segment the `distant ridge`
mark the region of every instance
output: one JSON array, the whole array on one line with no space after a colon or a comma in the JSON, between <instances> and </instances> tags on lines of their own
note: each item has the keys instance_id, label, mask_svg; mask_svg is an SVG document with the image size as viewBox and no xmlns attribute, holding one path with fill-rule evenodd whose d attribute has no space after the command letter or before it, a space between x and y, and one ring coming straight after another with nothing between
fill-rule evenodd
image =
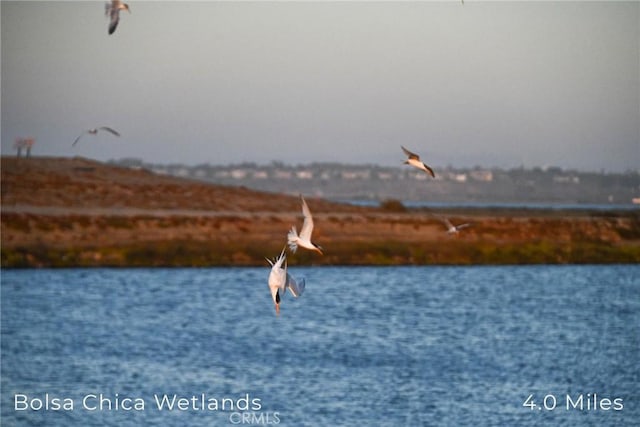
<instances>
[{"instance_id":1,"label":"distant ridge","mask_svg":"<svg viewBox=\"0 0 640 427\"><path fill-rule=\"evenodd\" d=\"M299 251L287 258L291 264L354 265L421 265L609 263L640 263L640 211L576 212L500 209L408 209L397 201L390 200L379 207L359 207L331 202L303 193L292 180L286 192L296 196L250 190L244 187L216 185L196 180L156 174L142 168L109 165L84 158L2 157L1 247L2 267L110 267L266 266L265 258L276 256L284 247L290 226L301 223L299 192L303 194L314 216L314 236L323 246L323 256L316 256L310 251ZM453 223L474 223L454 237L448 235L441 219L444 214Z\"/></svg>"},{"instance_id":2,"label":"distant ridge","mask_svg":"<svg viewBox=\"0 0 640 427\"><path fill-rule=\"evenodd\" d=\"M144 168L135 168L103 163L80 157L69 158L47 157L18 158L3 156L1 165L2 181L2 206L44 206L70 208L131 208L155 210L189 210L219 212L297 212L299 205L298 197L258 191L236 186L217 185L187 178L156 174ZM358 211L358 209L340 204L318 200L315 209L348 212Z\"/></svg>"}]
</instances>

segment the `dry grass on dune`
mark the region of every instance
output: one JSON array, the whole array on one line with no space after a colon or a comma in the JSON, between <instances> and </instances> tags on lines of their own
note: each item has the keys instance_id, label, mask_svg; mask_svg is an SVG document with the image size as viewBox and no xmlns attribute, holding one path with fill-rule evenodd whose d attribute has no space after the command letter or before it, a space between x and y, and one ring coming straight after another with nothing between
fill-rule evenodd
<instances>
[{"instance_id":1,"label":"dry grass on dune","mask_svg":"<svg viewBox=\"0 0 640 427\"><path fill-rule=\"evenodd\" d=\"M26 159L2 158L2 266L117 266L264 265L264 257L280 252L290 225L302 226L300 203L297 197L253 191L245 188L218 186L191 180L156 175L147 171L111 166L85 159L33 158ZM382 209L347 206L307 197L316 225L313 238L325 248L325 257L300 250L292 259L301 264L466 264L604 262L640 262L640 215L636 212L597 214L581 213L489 211L443 211L405 210L389 204ZM440 218L446 214L454 223L473 222L457 236L448 236Z\"/></svg>"}]
</instances>

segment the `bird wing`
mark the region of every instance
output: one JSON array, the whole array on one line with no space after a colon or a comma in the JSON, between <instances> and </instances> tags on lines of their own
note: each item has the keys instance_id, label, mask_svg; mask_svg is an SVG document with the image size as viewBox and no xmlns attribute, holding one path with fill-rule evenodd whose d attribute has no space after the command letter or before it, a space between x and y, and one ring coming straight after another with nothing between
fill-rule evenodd
<instances>
[{"instance_id":1,"label":"bird wing","mask_svg":"<svg viewBox=\"0 0 640 427\"><path fill-rule=\"evenodd\" d=\"M419 160L419 155L410 151L403 146L401 146L401 147L404 152L409 158L413 158L414 159Z\"/></svg>"},{"instance_id":2,"label":"bird wing","mask_svg":"<svg viewBox=\"0 0 640 427\"><path fill-rule=\"evenodd\" d=\"M435 174L432 168L427 165L423 163L424 166L429 174L434 178L435 178Z\"/></svg>"},{"instance_id":3,"label":"bird wing","mask_svg":"<svg viewBox=\"0 0 640 427\"><path fill-rule=\"evenodd\" d=\"M119 137L120 135L120 133L119 133L113 129L105 126L101 127L99 129L107 131L113 134L114 135Z\"/></svg>"},{"instance_id":4,"label":"bird wing","mask_svg":"<svg viewBox=\"0 0 640 427\"><path fill-rule=\"evenodd\" d=\"M469 227L472 224L468 223L465 223L457 226L456 227L458 230L461 229Z\"/></svg>"},{"instance_id":5,"label":"bird wing","mask_svg":"<svg viewBox=\"0 0 640 427\"><path fill-rule=\"evenodd\" d=\"M76 145L77 143L86 132L86 131L82 133L75 139L75 140L72 145L72 147Z\"/></svg>"},{"instance_id":6,"label":"bird wing","mask_svg":"<svg viewBox=\"0 0 640 427\"><path fill-rule=\"evenodd\" d=\"M291 276L287 273L287 286L295 298L299 297L304 292L305 286L305 279L303 278L298 282Z\"/></svg>"},{"instance_id":7,"label":"bird wing","mask_svg":"<svg viewBox=\"0 0 640 427\"><path fill-rule=\"evenodd\" d=\"M119 21L119 9L116 7L112 6L110 12L110 22L108 32L109 34L113 34L115 31Z\"/></svg>"},{"instance_id":8,"label":"bird wing","mask_svg":"<svg viewBox=\"0 0 640 427\"><path fill-rule=\"evenodd\" d=\"M299 237L304 240L310 240L314 225L311 213L303 197L301 195L302 205L302 211L304 218L303 226L300 232Z\"/></svg>"},{"instance_id":9,"label":"bird wing","mask_svg":"<svg viewBox=\"0 0 640 427\"><path fill-rule=\"evenodd\" d=\"M443 221L447 228L449 229L454 228L453 224L446 218L444 218Z\"/></svg>"}]
</instances>

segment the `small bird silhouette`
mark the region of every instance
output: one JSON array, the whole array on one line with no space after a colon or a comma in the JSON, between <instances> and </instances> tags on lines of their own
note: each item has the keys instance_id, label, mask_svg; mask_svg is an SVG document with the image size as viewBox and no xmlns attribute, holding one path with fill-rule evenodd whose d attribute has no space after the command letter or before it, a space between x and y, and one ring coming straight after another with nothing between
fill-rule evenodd
<instances>
[{"instance_id":1,"label":"small bird silhouette","mask_svg":"<svg viewBox=\"0 0 640 427\"><path fill-rule=\"evenodd\" d=\"M96 135L100 129L108 132L118 137L121 135L118 132L111 128L105 126L97 128L86 130L76 138L77 139L73 142L72 147L76 145L83 135L87 134Z\"/></svg>"},{"instance_id":2,"label":"small bird silhouette","mask_svg":"<svg viewBox=\"0 0 640 427\"><path fill-rule=\"evenodd\" d=\"M125 10L130 13L129 5L124 3L120 0L112 0L110 4L108 1L105 5L105 15L110 17L110 21L108 29L109 36L114 33L118 24L120 16L120 11Z\"/></svg>"}]
</instances>

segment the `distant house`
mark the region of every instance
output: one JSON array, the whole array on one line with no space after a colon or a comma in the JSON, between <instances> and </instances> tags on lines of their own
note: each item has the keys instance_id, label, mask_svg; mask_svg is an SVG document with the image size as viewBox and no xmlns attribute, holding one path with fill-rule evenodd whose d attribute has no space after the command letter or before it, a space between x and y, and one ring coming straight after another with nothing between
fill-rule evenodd
<instances>
[{"instance_id":1,"label":"distant house","mask_svg":"<svg viewBox=\"0 0 640 427\"><path fill-rule=\"evenodd\" d=\"M456 182L461 183L465 183L467 180L467 174L463 173L454 173L452 174L451 175L451 179Z\"/></svg>"},{"instance_id":2,"label":"distant house","mask_svg":"<svg viewBox=\"0 0 640 427\"><path fill-rule=\"evenodd\" d=\"M235 169L230 172L230 176L234 179L243 179L247 177L247 171L243 169Z\"/></svg>"},{"instance_id":3,"label":"distant house","mask_svg":"<svg viewBox=\"0 0 640 427\"><path fill-rule=\"evenodd\" d=\"M292 178L292 174L291 171L283 170L279 169L274 172L274 175L276 179L290 179Z\"/></svg>"},{"instance_id":4,"label":"distant house","mask_svg":"<svg viewBox=\"0 0 640 427\"><path fill-rule=\"evenodd\" d=\"M576 176L557 175L553 177L553 181L556 183L569 184L579 184L581 179L577 176Z\"/></svg>"},{"instance_id":5,"label":"distant house","mask_svg":"<svg viewBox=\"0 0 640 427\"><path fill-rule=\"evenodd\" d=\"M180 167L171 172L172 176L173 175L181 177L187 177L189 176L191 172L189 168L185 167Z\"/></svg>"},{"instance_id":6,"label":"distant house","mask_svg":"<svg viewBox=\"0 0 640 427\"><path fill-rule=\"evenodd\" d=\"M296 172L296 177L299 179L313 179L313 172L309 170L300 170Z\"/></svg>"},{"instance_id":7,"label":"distant house","mask_svg":"<svg viewBox=\"0 0 640 427\"><path fill-rule=\"evenodd\" d=\"M362 171L354 170L344 170L346 171L342 171L341 176L342 178L347 180L360 179L369 179L370 177L370 172L367 170Z\"/></svg>"},{"instance_id":8,"label":"distant house","mask_svg":"<svg viewBox=\"0 0 640 427\"><path fill-rule=\"evenodd\" d=\"M325 180L325 181L328 180L332 179L332 173L329 171L323 171L320 176L320 179Z\"/></svg>"},{"instance_id":9,"label":"distant house","mask_svg":"<svg viewBox=\"0 0 640 427\"><path fill-rule=\"evenodd\" d=\"M154 173L158 175L169 175L169 171L166 168L162 167L154 167L150 170Z\"/></svg>"},{"instance_id":10,"label":"distant house","mask_svg":"<svg viewBox=\"0 0 640 427\"><path fill-rule=\"evenodd\" d=\"M493 180L493 172L489 170L474 170L469 172L469 176L476 181L485 182L492 182Z\"/></svg>"}]
</instances>

